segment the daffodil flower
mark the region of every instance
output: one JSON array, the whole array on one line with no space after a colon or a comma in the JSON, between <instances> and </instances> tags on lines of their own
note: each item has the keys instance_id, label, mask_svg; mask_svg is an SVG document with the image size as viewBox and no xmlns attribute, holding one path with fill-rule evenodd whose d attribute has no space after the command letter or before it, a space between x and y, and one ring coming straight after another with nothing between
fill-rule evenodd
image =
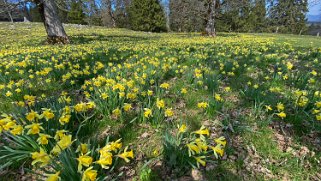
<instances>
[{"instance_id":1,"label":"daffodil flower","mask_svg":"<svg viewBox=\"0 0 321 181\"><path fill-rule=\"evenodd\" d=\"M148 118L152 116L152 110L148 108L144 108L144 117Z\"/></svg>"},{"instance_id":2,"label":"daffodil flower","mask_svg":"<svg viewBox=\"0 0 321 181\"><path fill-rule=\"evenodd\" d=\"M83 144L81 143L77 148L76 152L81 152L82 154L86 154L87 153L89 149L88 150L89 145L87 144Z\"/></svg>"},{"instance_id":3,"label":"daffodil flower","mask_svg":"<svg viewBox=\"0 0 321 181\"><path fill-rule=\"evenodd\" d=\"M44 130L42 126L41 127L41 123L32 123L31 125L27 125L25 128L29 129L27 133L28 135L30 134L34 134L32 135L37 134L41 131L39 130Z\"/></svg>"},{"instance_id":4,"label":"daffodil flower","mask_svg":"<svg viewBox=\"0 0 321 181\"><path fill-rule=\"evenodd\" d=\"M127 147L123 150L125 151L121 154L118 154L117 156L125 160L125 162L129 162L130 160L127 158L134 158L134 155L133 150L129 151L127 151L128 147Z\"/></svg>"},{"instance_id":5,"label":"daffodil flower","mask_svg":"<svg viewBox=\"0 0 321 181\"><path fill-rule=\"evenodd\" d=\"M277 117L278 116L283 119L286 117L286 113L282 111L283 112L277 113Z\"/></svg>"},{"instance_id":6,"label":"daffodil flower","mask_svg":"<svg viewBox=\"0 0 321 181\"><path fill-rule=\"evenodd\" d=\"M72 143L72 136L70 135L66 135L62 137L60 141L57 142L57 143L52 150L52 153L56 155L60 153L63 149L64 150L69 147Z\"/></svg>"},{"instance_id":7,"label":"daffodil flower","mask_svg":"<svg viewBox=\"0 0 321 181\"><path fill-rule=\"evenodd\" d=\"M50 158L48 154L47 154L41 147L39 152L35 152L31 153L31 155L33 160L31 164L34 165L37 163L40 163L41 168L42 167L46 165L50 162Z\"/></svg>"},{"instance_id":8,"label":"daffodil flower","mask_svg":"<svg viewBox=\"0 0 321 181\"><path fill-rule=\"evenodd\" d=\"M77 158L78 162L78 171L81 171L82 170L82 166L84 166L89 167L91 164L93 160L93 158L89 156L86 155L82 155Z\"/></svg>"},{"instance_id":9,"label":"daffodil flower","mask_svg":"<svg viewBox=\"0 0 321 181\"><path fill-rule=\"evenodd\" d=\"M54 118L55 115L54 114L50 109L43 108L43 112L42 115L46 120L47 121L53 118Z\"/></svg>"},{"instance_id":10,"label":"daffodil flower","mask_svg":"<svg viewBox=\"0 0 321 181\"><path fill-rule=\"evenodd\" d=\"M110 167L108 166L112 164L112 155L113 157L112 153L108 152L104 152L104 154L99 157L101 158L94 163L96 163L100 165L103 169L107 169Z\"/></svg>"},{"instance_id":11,"label":"daffodil flower","mask_svg":"<svg viewBox=\"0 0 321 181\"><path fill-rule=\"evenodd\" d=\"M160 109L165 107L165 103L164 100L159 100L161 99L157 98L156 103L157 108Z\"/></svg>"},{"instance_id":12,"label":"daffodil flower","mask_svg":"<svg viewBox=\"0 0 321 181\"><path fill-rule=\"evenodd\" d=\"M60 176L60 171L57 172L53 174L45 174L45 176L47 176L46 180L44 181L59 181L60 179L59 174Z\"/></svg>"},{"instance_id":13,"label":"daffodil flower","mask_svg":"<svg viewBox=\"0 0 321 181\"><path fill-rule=\"evenodd\" d=\"M186 126L185 124L180 125L182 126L178 126L179 130L178 128L179 132L179 133L183 133L186 132L187 127Z\"/></svg>"},{"instance_id":14,"label":"daffodil flower","mask_svg":"<svg viewBox=\"0 0 321 181\"><path fill-rule=\"evenodd\" d=\"M82 180L80 181L95 181L97 176L97 170L93 170L93 167L90 167L86 169L83 173Z\"/></svg>"},{"instance_id":15,"label":"daffodil flower","mask_svg":"<svg viewBox=\"0 0 321 181\"><path fill-rule=\"evenodd\" d=\"M207 158L204 156L197 156L199 157L194 157L197 162L197 164L198 168L200 163L202 166L206 166L206 162L202 159Z\"/></svg>"},{"instance_id":16,"label":"daffodil flower","mask_svg":"<svg viewBox=\"0 0 321 181\"><path fill-rule=\"evenodd\" d=\"M226 143L226 139L222 136L223 137L220 137L214 140L217 144L219 144L223 146L225 146L227 142Z\"/></svg>"},{"instance_id":17,"label":"daffodil flower","mask_svg":"<svg viewBox=\"0 0 321 181\"><path fill-rule=\"evenodd\" d=\"M221 157L222 156L224 155L224 149L223 149L221 144L217 144L215 147L211 147L213 151L215 156L217 156L218 153Z\"/></svg>"},{"instance_id":18,"label":"daffodil flower","mask_svg":"<svg viewBox=\"0 0 321 181\"><path fill-rule=\"evenodd\" d=\"M209 130L203 126L198 130L193 132L194 134L205 135L209 136Z\"/></svg>"},{"instance_id":19,"label":"daffodil flower","mask_svg":"<svg viewBox=\"0 0 321 181\"><path fill-rule=\"evenodd\" d=\"M48 142L48 138L53 138L49 135L40 133L39 136L39 138L37 140L38 144L45 145L47 145L49 141Z\"/></svg>"}]
</instances>

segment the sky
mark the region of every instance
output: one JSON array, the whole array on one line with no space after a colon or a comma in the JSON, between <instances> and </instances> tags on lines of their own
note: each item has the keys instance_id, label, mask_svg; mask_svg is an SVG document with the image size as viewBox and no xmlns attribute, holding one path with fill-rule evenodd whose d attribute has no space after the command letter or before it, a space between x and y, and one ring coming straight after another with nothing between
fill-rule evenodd
<instances>
[{"instance_id":1,"label":"sky","mask_svg":"<svg viewBox=\"0 0 321 181\"><path fill-rule=\"evenodd\" d=\"M309 8L308 16L309 15L320 15L321 13L321 0L317 1L315 2L317 3L310 3L314 0L309 0L309 4L314 4L315 5L310 5Z\"/></svg>"}]
</instances>

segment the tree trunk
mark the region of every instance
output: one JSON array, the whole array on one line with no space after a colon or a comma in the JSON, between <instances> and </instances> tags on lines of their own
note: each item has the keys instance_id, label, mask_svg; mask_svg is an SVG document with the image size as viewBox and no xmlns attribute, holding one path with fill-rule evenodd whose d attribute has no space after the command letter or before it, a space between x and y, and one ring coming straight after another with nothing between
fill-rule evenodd
<instances>
[{"instance_id":1,"label":"tree trunk","mask_svg":"<svg viewBox=\"0 0 321 181\"><path fill-rule=\"evenodd\" d=\"M215 23L215 14L216 0L210 0L208 8L208 15L207 22L205 30L207 32L208 36L214 37L216 36Z\"/></svg>"},{"instance_id":2,"label":"tree trunk","mask_svg":"<svg viewBox=\"0 0 321 181\"><path fill-rule=\"evenodd\" d=\"M55 0L35 0L36 3L38 7L40 15L41 15L47 34L47 40L49 44L66 44L70 43L70 41L67 35L59 18L56 7Z\"/></svg>"},{"instance_id":3,"label":"tree trunk","mask_svg":"<svg viewBox=\"0 0 321 181\"><path fill-rule=\"evenodd\" d=\"M107 10L110 17L112 21L112 27L115 28L116 26L116 22L112 8L112 4L111 0L107 0Z\"/></svg>"},{"instance_id":4,"label":"tree trunk","mask_svg":"<svg viewBox=\"0 0 321 181\"><path fill-rule=\"evenodd\" d=\"M9 10L8 13L11 23L13 23L13 18L12 17L11 10Z\"/></svg>"}]
</instances>

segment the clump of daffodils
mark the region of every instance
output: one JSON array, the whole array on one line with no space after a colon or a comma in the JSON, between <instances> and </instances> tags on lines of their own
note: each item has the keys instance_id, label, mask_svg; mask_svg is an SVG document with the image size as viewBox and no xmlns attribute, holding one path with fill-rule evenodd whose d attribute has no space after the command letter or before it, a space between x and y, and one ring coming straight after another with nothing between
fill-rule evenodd
<instances>
[{"instance_id":1,"label":"clump of daffodils","mask_svg":"<svg viewBox=\"0 0 321 181\"><path fill-rule=\"evenodd\" d=\"M69 128L65 126L72 124L72 115L75 114L85 115L89 111L95 108L95 104L92 102L82 102L72 106L65 106L59 111L54 111L48 108L43 108L39 111L31 110L27 112L23 118L19 118L15 115L2 114L0 120L0 135L6 135L11 141L21 147L19 147L7 150L8 151L15 149L24 149L25 146L28 151L17 152L17 154L24 154L24 157L32 160L31 165L46 172L47 172L49 167L51 172L45 175L48 180L53 180L68 179L76 176L69 173L70 169L75 171L81 180L88 180L92 181L98 179L103 174L103 170L108 169L113 166L118 158L122 159L127 163L134 158L134 152L127 147L123 148L123 145L120 139L116 141L108 142L101 148L96 145L92 148L90 144L84 144L77 141L76 136L72 134L73 130L61 129L62 128ZM77 162L77 168L73 168L69 163ZM68 169L61 169L65 167L72 167ZM28 147L28 145L32 145L32 147Z\"/></svg>"},{"instance_id":2,"label":"clump of daffodils","mask_svg":"<svg viewBox=\"0 0 321 181\"><path fill-rule=\"evenodd\" d=\"M224 155L224 151L227 143L224 137L215 138L211 138L209 129L203 126L198 130L190 132L185 124L182 124L177 127L176 134L172 139L167 138L169 135L164 139L169 140L176 140L165 144L165 157L167 152L173 154L180 155L179 162L189 164L193 166L206 166L207 161L218 159ZM175 148L173 145L176 145L176 150ZM175 165L179 167L181 165ZM173 144L172 146L169 145Z\"/></svg>"}]
</instances>

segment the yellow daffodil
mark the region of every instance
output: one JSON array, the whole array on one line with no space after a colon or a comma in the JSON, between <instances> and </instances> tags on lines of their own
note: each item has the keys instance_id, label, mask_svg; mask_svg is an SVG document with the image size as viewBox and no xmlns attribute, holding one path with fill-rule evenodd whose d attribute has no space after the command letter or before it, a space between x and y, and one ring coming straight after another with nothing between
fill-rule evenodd
<instances>
[{"instance_id":1,"label":"yellow daffodil","mask_svg":"<svg viewBox=\"0 0 321 181\"><path fill-rule=\"evenodd\" d=\"M38 119L39 118L39 114L36 112L32 110L31 112L27 113L26 118L28 121L33 121L37 118Z\"/></svg>"},{"instance_id":2,"label":"yellow daffodil","mask_svg":"<svg viewBox=\"0 0 321 181\"><path fill-rule=\"evenodd\" d=\"M42 115L47 121L53 118L54 118L55 115L54 114L50 109L47 109L43 108L43 112Z\"/></svg>"},{"instance_id":3,"label":"yellow daffodil","mask_svg":"<svg viewBox=\"0 0 321 181\"><path fill-rule=\"evenodd\" d=\"M286 113L282 111L283 112L277 113L277 117L278 116L283 119L286 117Z\"/></svg>"},{"instance_id":4,"label":"yellow daffodil","mask_svg":"<svg viewBox=\"0 0 321 181\"><path fill-rule=\"evenodd\" d=\"M273 110L271 106L269 105L265 105L266 111L272 111Z\"/></svg>"},{"instance_id":5,"label":"yellow daffodil","mask_svg":"<svg viewBox=\"0 0 321 181\"><path fill-rule=\"evenodd\" d=\"M221 144L216 145L215 147L211 147L215 155L218 154L221 156L225 155L224 154L224 149L223 149Z\"/></svg>"},{"instance_id":6,"label":"yellow daffodil","mask_svg":"<svg viewBox=\"0 0 321 181\"><path fill-rule=\"evenodd\" d=\"M95 103L91 101L91 102L86 103L86 109L92 109L96 107Z\"/></svg>"},{"instance_id":7,"label":"yellow daffodil","mask_svg":"<svg viewBox=\"0 0 321 181\"><path fill-rule=\"evenodd\" d=\"M84 155L89 151L88 147L90 146L87 144L83 144L81 143L77 148L76 152L80 152Z\"/></svg>"},{"instance_id":8,"label":"yellow daffodil","mask_svg":"<svg viewBox=\"0 0 321 181\"><path fill-rule=\"evenodd\" d=\"M277 106L277 110L279 111L283 111L285 107L284 106L282 103L278 103Z\"/></svg>"},{"instance_id":9,"label":"yellow daffodil","mask_svg":"<svg viewBox=\"0 0 321 181\"><path fill-rule=\"evenodd\" d=\"M75 105L74 108L76 112L82 112L86 111L86 104L84 103L79 103Z\"/></svg>"},{"instance_id":10,"label":"yellow daffodil","mask_svg":"<svg viewBox=\"0 0 321 181\"><path fill-rule=\"evenodd\" d=\"M181 94L186 94L187 93L187 89L186 88L182 88L181 90Z\"/></svg>"},{"instance_id":11,"label":"yellow daffodil","mask_svg":"<svg viewBox=\"0 0 321 181\"><path fill-rule=\"evenodd\" d=\"M161 99L157 98L156 103L157 108L160 109L165 107L165 103L164 100L159 100Z\"/></svg>"},{"instance_id":12,"label":"yellow daffodil","mask_svg":"<svg viewBox=\"0 0 321 181\"><path fill-rule=\"evenodd\" d=\"M39 152L35 152L31 153L31 155L33 160L31 164L34 165L37 163L40 163L41 168L42 167L46 165L50 162L50 158L48 154L47 154L41 147Z\"/></svg>"},{"instance_id":13,"label":"yellow daffodil","mask_svg":"<svg viewBox=\"0 0 321 181\"><path fill-rule=\"evenodd\" d=\"M81 171L82 170L82 166L89 167L91 164L93 160L93 158L89 156L85 155L82 155L77 158L78 162L78 171Z\"/></svg>"},{"instance_id":14,"label":"yellow daffodil","mask_svg":"<svg viewBox=\"0 0 321 181\"><path fill-rule=\"evenodd\" d=\"M195 153L199 154L201 152L201 148L199 148L196 144L192 142L193 143L189 143L185 145L188 147L189 151L189 155L194 155Z\"/></svg>"},{"instance_id":15,"label":"yellow daffodil","mask_svg":"<svg viewBox=\"0 0 321 181\"><path fill-rule=\"evenodd\" d=\"M109 152L114 151L116 151L122 147L121 139L116 140L118 141L112 142L106 145L99 151L100 153L104 158L105 154L104 156L105 152L108 156L109 154Z\"/></svg>"},{"instance_id":16,"label":"yellow daffodil","mask_svg":"<svg viewBox=\"0 0 321 181\"><path fill-rule=\"evenodd\" d=\"M44 130L42 126L41 127L41 123L33 123L30 125L28 125L24 128L29 129L27 133L28 135L31 134L37 134L41 131L39 130Z\"/></svg>"},{"instance_id":17,"label":"yellow daffodil","mask_svg":"<svg viewBox=\"0 0 321 181\"><path fill-rule=\"evenodd\" d=\"M59 119L59 123L62 125L69 123L71 116L72 115L67 115L69 114L65 115L62 115Z\"/></svg>"},{"instance_id":18,"label":"yellow daffodil","mask_svg":"<svg viewBox=\"0 0 321 181\"><path fill-rule=\"evenodd\" d=\"M207 142L205 142L199 138L195 139L195 142L198 147L199 148L204 151L207 151L208 147L206 143Z\"/></svg>"},{"instance_id":19,"label":"yellow daffodil","mask_svg":"<svg viewBox=\"0 0 321 181\"><path fill-rule=\"evenodd\" d=\"M194 134L205 135L209 136L209 130L203 126L198 130L193 132Z\"/></svg>"},{"instance_id":20,"label":"yellow daffodil","mask_svg":"<svg viewBox=\"0 0 321 181\"><path fill-rule=\"evenodd\" d=\"M225 144L227 143L225 138L224 137L220 137L214 140L217 144L219 144L223 146L227 145Z\"/></svg>"},{"instance_id":21,"label":"yellow daffodil","mask_svg":"<svg viewBox=\"0 0 321 181\"><path fill-rule=\"evenodd\" d=\"M95 163L99 164L103 169L108 169L109 167L112 163L112 155L113 157L112 153L108 152L105 152L104 155L101 155L99 161L98 159Z\"/></svg>"},{"instance_id":22,"label":"yellow daffodil","mask_svg":"<svg viewBox=\"0 0 321 181\"><path fill-rule=\"evenodd\" d=\"M162 83L160 86L160 88L167 89L169 89L170 85L171 84L166 83Z\"/></svg>"},{"instance_id":23,"label":"yellow daffodil","mask_svg":"<svg viewBox=\"0 0 321 181\"><path fill-rule=\"evenodd\" d=\"M59 181L60 179L59 174L60 176L60 171L57 172L53 174L45 174L45 176L47 176L46 180L44 181Z\"/></svg>"},{"instance_id":24,"label":"yellow daffodil","mask_svg":"<svg viewBox=\"0 0 321 181\"><path fill-rule=\"evenodd\" d=\"M291 70L293 68L293 64L291 62L287 62L287 64L286 65L288 70Z\"/></svg>"},{"instance_id":25,"label":"yellow daffodil","mask_svg":"<svg viewBox=\"0 0 321 181\"><path fill-rule=\"evenodd\" d=\"M319 101L315 103L315 105L317 108L321 108L321 101Z\"/></svg>"},{"instance_id":26,"label":"yellow daffodil","mask_svg":"<svg viewBox=\"0 0 321 181\"><path fill-rule=\"evenodd\" d=\"M47 145L49 141L48 142L48 138L52 138L50 135L39 133L39 138L37 140L38 144L45 145Z\"/></svg>"},{"instance_id":27,"label":"yellow daffodil","mask_svg":"<svg viewBox=\"0 0 321 181\"><path fill-rule=\"evenodd\" d=\"M117 108L113 110L112 113L115 117L119 117L121 114L121 110L118 108Z\"/></svg>"},{"instance_id":28,"label":"yellow daffodil","mask_svg":"<svg viewBox=\"0 0 321 181\"><path fill-rule=\"evenodd\" d=\"M208 107L208 103L206 102L201 102L197 104L198 108L203 108L204 109Z\"/></svg>"},{"instance_id":29,"label":"yellow daffodil","mask_svg":"<svg viewBox=\"0 0 321 181\"><path fill-rule=\"evenodd\" d=\"M127 151L128 147L125 148L123 153L116 155L119 157L125 160L125 162L129 162L130 160L127 158L132 158L133 160L134 156L133 150L129 151Z\"/></svg>"},{"instance_id":30,"label":"yellow daffodil","mask_svg":"<svg viewBox=\"0 0 321 181\"><path fill-rule=\"evenodd\" d=\"M185 124L181 124L183 125L179 126L179 133L183 133L186 132L187 126Z\"/></svg>"},{"instance_id":31,"label":"yellow daffodil","mask_svg":"<svg viewBox=\"0 0 321 181\"><path fill-rule=\"evenodd\" d=\"M152 90L148 90L147 93L148 96L152 96L153 95L153 91Z\"/></svg>"},{"instance_id":32,"label":"yellow daffodil","mask_svg":"<svg viewBox=\"0 0 321 181\"><path fill-rule=\"evenodd\" d=\"M15 125L10 132L12 133L10 134L17 135L21 135L23 132L23 126L19 125ZM1 124L0 126L0 134L1 132Z\"/></svg>"},{"instance_id":33,"label":"yellow daffodil","mask_svg":"<svg viewBox=\"0 0 321 181\"><path fill-rule=\"evenodd\" d=\"M128 103L125 103L123 109L124 107L124 111L127 112L131 110L132 109L132 105Z\"/></svg>"},{"instance_id":34,"label":"yellow daffodil","mask_svg":"<svg viewBox=\"0 0 321 181\"><path fill-rule=\"evenodd\" d=\"M148 108L144 108L144 117L148 118L152 117L152 110Z\"/></svg>"},{"instance_id":35,"label":"yellow daffodil","mask_svg":"<svg viewBox=\"0 0 321 181\"><path fill-rule=\"evenodd\" d=\"M313 76L317 76L318 73L314 70L313 69L311 73Z\"/></svg>"},{"instance_id":36,"label":"yellow daffodil","mask_svg":"<svg viewBox=\"0 0 321 181\"><path fill-rule=\"evenodd\" d=\"M80 181L95 181L97 176L97 170L93 170L93 167L90 167L86 169L83 173L82 180Z\"/></svg>"},{"instance_id":37,"label":"yellow daffodil","mask_svg":"<svg viewBox=\"0 0 321 181\"><path fill-rule=\"evenodd\" d=\"M174 111L173 113L172 108L167 108L165 111L165 117L172 117L174 115Z\"/></svg>"},{"instance_id":38,"label":"yellow daffodil","mask_svg":"<svg viewBox=\"0 0 321 181\"><path fill-rule=\"evenodd\" d=\"M214 96L215 100L219 102L223 101L223 99L222 99L220 94L215 93Z\"/></svg>"},{"instance_id":39,"label":"yellow daffodil","mask_svg":"<svg viewBox=\"0 0 321 181\"><path fill-rule=\"evenodd\" d=\"M54 138L54 139L58 141L58 140L62 139L65 135L65 133L69 132L65 130L57 130L55 135Z\"/></svg>"},{"instance_id":40,"label":"yellow daffodil","mask_svg":"<svg viewBox=\"0 0 321 181\"><path fill-rule=\"evenodd\" d=\"M105 100L110 96L106 93L103 93L99 96L103 99Z\"/></svg>"},{"instance_id":41,"label":"yellow daffodil","mask_svg":"<svg viewBox=\"0 0 321 181\"><path fill-rule=\"evenodd\" d=\"M200 164L205 167L206 166L206 162L202 159L207 158L204 156L197 156L199 157L194 157L197 162L198 167L199 165Z\"/></svg>"},{"instance_id":42,"label":"yellow daffodil","mask_svg":"<svg viewBox=\"0 0 321 181\"><path fill-rule=\"evenodd\" d=\"M72 136L70 135L66 135L62 137L60 141L57 142L57 143L52 150L52 153L56 155L60 153L63 149L64 150L69 147L72 143Z\"/></svg>"}]
</instances>

